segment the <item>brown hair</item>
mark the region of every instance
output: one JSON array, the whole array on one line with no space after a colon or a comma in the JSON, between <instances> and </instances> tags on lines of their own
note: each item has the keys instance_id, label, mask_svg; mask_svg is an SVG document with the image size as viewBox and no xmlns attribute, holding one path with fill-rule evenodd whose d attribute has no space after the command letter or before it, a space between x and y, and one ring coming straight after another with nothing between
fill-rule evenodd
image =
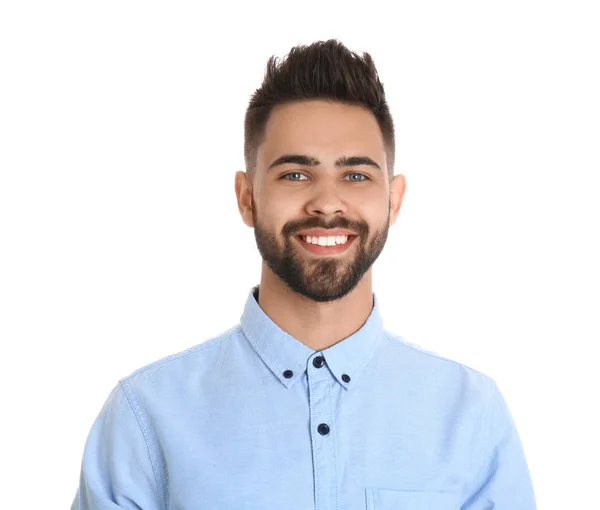
<instances>
[{"instance_id":1,"label":"brown hair","mask_svg":"<svg viewBox=\"0 0 600 510\"><path fill-rule=\"evenodd\" d=\"M394 124L385 97L383 85L380 81L372 58L369 53L364 52L362 57L351 51L335 38L306 45L294 46L278 65L276 56L269 57L263 82L260 88L253 93L245 115L244 130L244 159L249 176L253 181L256 168L257 149L264 139L265 127L273 108L277 105L294 101L316 99L334 100L346 104L363 106L373 113L381 130L385 148L389 178L393 176L395 153Z\"/></svg>"}]
</instances>

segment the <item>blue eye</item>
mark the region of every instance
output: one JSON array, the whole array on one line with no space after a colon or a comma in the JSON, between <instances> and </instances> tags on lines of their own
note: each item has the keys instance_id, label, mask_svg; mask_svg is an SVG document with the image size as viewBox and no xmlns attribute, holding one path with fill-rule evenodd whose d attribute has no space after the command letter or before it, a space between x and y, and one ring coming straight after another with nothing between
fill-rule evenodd
<instances>
[{"instance_id":1,"label":"blue eye","mask_svg":"<svg viewBox=\"0 0 600 510\"><path fill-rule=\"evenodd\" d=\"M289 179L287 178L291 175L306 175L300 172L292 172L281 176L281 179L284 179L299 182L301 181L298 179ZM369 179L365 174L354 172L346 175L358 175L364 177L364 179L356 180L358 179L350 179L351 181L356 182L362 182Z\"/></svg>"},{"instance_id":2,"label":"blue eye","mask_svg":"<svg viewBox=\"0 0 600 510\"><path fill-rule=\"evenodd\" d=\"M282 176L281 178L284 179L291 175L305 175L299 172L291 172L293 173L289 173ZM298 179L285 179L288 180L295 181Z\"/></svg>"},{"instance_id":3,"label":"blue eye","mask_svg":"<svg viewBox=\"0 0 600 510\"><path fill-rule=\"evenodd\" d=\"M356 182L361 182L369 179L366 175L359 173L351 173L346 175L358 175L364 177L364 179L359 180L351 179L349 180Z\"/></svg>"}]
</instances>

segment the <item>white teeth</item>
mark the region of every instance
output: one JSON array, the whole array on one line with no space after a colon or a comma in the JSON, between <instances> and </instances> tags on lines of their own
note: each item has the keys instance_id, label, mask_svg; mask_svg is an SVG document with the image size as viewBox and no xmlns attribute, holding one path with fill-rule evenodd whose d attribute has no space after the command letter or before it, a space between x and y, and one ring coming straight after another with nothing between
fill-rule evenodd
<instances>
[{"instance_id":1,"label":"white teeth","mask_svg":"<svg viewBox=\"0 0 600 510\"><path fill-rule=\"evenodd\" d=\"M341 236L329 236L325 237L305 236L301 236L304 241L310 244L317 244L321 246L332 246L346 243L348 239L348 236L343 235Z\"/></svg>"}]
</instances>

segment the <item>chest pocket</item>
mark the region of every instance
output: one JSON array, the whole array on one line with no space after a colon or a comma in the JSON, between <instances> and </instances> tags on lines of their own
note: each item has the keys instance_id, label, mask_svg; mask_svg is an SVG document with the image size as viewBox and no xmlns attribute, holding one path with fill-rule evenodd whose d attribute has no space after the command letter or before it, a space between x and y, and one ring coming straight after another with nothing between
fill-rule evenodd
<instances>
[{"instance_id":1,"label":"chest pocket","mask_svg":"<svg viewBox=\"0 0 600 510\"><path fill-rule=\"evenodd\" d=\"M366 489L366 510L459 510L460 506L457 494L444 492L433 492L411 491L384 489L373 488L371 489Z\"/></svg>"}]
</instances>

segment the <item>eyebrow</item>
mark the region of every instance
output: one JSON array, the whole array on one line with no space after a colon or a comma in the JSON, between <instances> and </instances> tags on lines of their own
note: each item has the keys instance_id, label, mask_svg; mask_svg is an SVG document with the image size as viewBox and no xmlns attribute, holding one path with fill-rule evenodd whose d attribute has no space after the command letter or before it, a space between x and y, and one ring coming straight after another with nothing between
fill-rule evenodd
<instances>
[{"instance_id":1,"label":"eyebrow","mask_svg":"<svg viewBox=\"0 0 600 510\"><path fill-rule=\"evenodd\" d=\"M267 169L267 171L277 166L288 164L296 164L306 166L316 166L320 165L320 161L313 157L305 155L290 154L286 154L275 160ZM337 168L367 165L375 168L381 170L380 166L370 158L365 156L356 156L350 157L346 156L342 156L334 163Z\"/></svg>"}]
</instances>

